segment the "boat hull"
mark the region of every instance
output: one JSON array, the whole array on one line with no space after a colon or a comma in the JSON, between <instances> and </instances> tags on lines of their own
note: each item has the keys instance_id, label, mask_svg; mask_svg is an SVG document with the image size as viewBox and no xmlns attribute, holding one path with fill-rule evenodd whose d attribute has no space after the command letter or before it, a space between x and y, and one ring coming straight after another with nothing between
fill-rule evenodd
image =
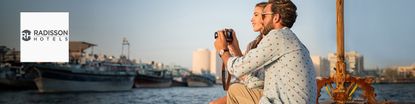
<instances>
[{"instance_id":1,"label":"boat hull","mask_svg":"<svg viewBox=\"0 0 415 104\"><path fill-rule=\"evenodd\" d=\"M37 76L37 73L32 73L31 71L23 69L20 69L20 65L19 67L15 67L9 68L11 67L3 68L5 67L0 68L0 88L5 89L20 90L24 90L37 89L34 80L33 82L34 77L31 76Z\"/></svg>"},{"instance_id":2,"label":"boat hull","mask_svg":"<svg viewBox=\"0 0 415 104\"><path fill-rule=\"evenodd\" d=\"M28 89L26 90L32 89L36 89L36 86L33 80L24 80L8 79L0 79L0 84L1 88L12 89L24 89L22 90Z\"/></svg>"},{"instance_id":3,"label":"boat hull","mask_svg":"<svg viewBox=\"0 0 415 104\"><path fill-rule=\"evenodd\" d=\"M41 76L34 79L39 92L66 92L89 91L96 92L107 91L127 91L132 89L134 81L135 74L125 74L109 73L87 72L74 72L70 70L64 70L55 68L39 67L39 69Z\"/></svg>"},{"instance_id":4,"label":"boat hull","mask_svg":"<svg viewBox=\"0 0 415 104\"><path fill-rule=\"evenodd\" d=\"M187 87L187 85L186 78L182 77L175 77L177 78L173 78L172 82L172 86L178 86L183 87Z\"/></svg>"},{"instance_id":5,"label":"boat hull","mask_svg":"<svg viewBox=\"0 0 415 104\"><path fill-rule=\"evenodd\" d=\"M209 87L213 86L214 82L215 81L210 80L206 77L199 75L191 75L186 78L186 79L188 87Z\"/></svg>"},{"instance_id":6,"label":"boat hull","mask_svg":"<svg viewBox=\"0 0 415 104\"><path fill-rule=\"evenodd\" d=\"M129 81L83 81L65 80L49 78L36 78L35 81L39 92L72 92L91 91L95 92L108 91L128 91L132 89L133 83Z\"/></svg>"},{"instance_id":7,"label":"boat hull","mask_svg":"<svg viewBox=\"0 0 415 104\"><path fill-rule=\"evenodd\" d=\"M171 77L163 78L165 77L156 77L144 75L137 75L135 79L135 85L133 85L137 88L156 88L171 87L172 83L172 81Z\"/></svg>"},{"instance_id":8,"label":"boat hull","mask_svg":"<svg viewBox=\"0 0 415 104\"><path fill-rule=\"evenodd\" d=\"M190 80L188 80L187 83L188 86L191 87L208 87L213 85L214 84L210 84L205 82Z\"/></svg>"}]
</instances>

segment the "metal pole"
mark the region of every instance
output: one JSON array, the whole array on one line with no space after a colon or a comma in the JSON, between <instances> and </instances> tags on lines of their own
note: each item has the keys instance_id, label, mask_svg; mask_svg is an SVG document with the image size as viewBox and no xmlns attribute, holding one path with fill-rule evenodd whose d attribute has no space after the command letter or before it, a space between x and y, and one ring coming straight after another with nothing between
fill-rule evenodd
<instances>
[{"instance_id":1,"label":"metal pole","mask_svg":"<svg viewBox=\"0 0 415 104\"><path fill-rule=\"evenodd\" d=\"M124 44L122 42L122 49L121 56L123 56L124 52L123 54L124 50Z\"/></svg>"},{"instance_id":2,"label":"metal pole","mask_svg":"<svg viewBox=\"0 0 415 104\"><path fill-rule=\"evenodd\" d=\"M126 59L130 59L130 44L128 42L128 51L127 55L128 53L128 58Z\"/></svg>"}]
</instances>

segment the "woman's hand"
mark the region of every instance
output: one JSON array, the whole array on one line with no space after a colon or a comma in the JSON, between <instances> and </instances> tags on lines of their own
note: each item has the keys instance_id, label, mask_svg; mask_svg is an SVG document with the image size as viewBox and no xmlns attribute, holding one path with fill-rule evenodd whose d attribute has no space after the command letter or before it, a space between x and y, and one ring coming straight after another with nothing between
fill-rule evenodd
<instances>
[{"instance_id":1,"label":"woman's hand","mask_svg":"<svg viewBox=\"0 0 415 104\"><path fill-rule=\"evenodd\" d=\"M242 53L240 49L238 40L236 36L236 32L234 30L232 34L233 40L229 45L228 43L228 47L231 53L235 56L242 56Z\"/></svg>"}]
</instances>

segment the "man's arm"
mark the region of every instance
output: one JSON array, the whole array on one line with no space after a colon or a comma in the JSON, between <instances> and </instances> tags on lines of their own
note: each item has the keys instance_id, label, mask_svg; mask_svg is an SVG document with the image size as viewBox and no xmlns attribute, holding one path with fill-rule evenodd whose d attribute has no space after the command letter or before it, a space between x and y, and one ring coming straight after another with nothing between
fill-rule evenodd
<instances>
[{"instance_id":1,"label":"man's arm","mask_svg":"<svg viewBox=\"0 0 415 104\"><path fill-rule=\"evenodd\" d=\"M257 48L251 50L243 56L239 57L228 57L226 56L222 58L226 64L225 64L229 72L233 75L239 78L240 77L249 73L257 69L268 61L275 57L279 57L283 55L283 51L286 49L283 46L284 41L283 37L280 37L282 33L279 31L274 31L269 34L263 38Z\"/></svg>"}]
</instances>

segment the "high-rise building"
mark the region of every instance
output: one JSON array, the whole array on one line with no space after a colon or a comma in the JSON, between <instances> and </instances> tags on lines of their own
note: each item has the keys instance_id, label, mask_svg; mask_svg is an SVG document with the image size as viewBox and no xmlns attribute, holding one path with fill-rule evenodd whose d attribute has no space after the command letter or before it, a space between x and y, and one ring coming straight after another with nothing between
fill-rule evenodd
<instances>
[{"instance_id":1,"label":"high-rise building","mask_svg":"<svg viewBox=\"0 0 415 104\"><path fill-rule=\"evenodd\" d=\"M215 78L218 79L219 79L221 75L222 60L220 58L216 50L212 50L210 56L210 72L217 77Z\"/></svg>"},{"instance_id":2,"label":"high-rise building","mask_svg":"<svg viewBox=\"0 0 415 104\"><path fill-rule=\"evenodd\" d=\"M320 56L311 56L311 60L312 59L316 74L316 76L324 77L328 77L330 75L330 71L329 68L330 64L328 60L328 59L325 58Z\"/></svg>"},{"instance_id":3,"label":"high-rise building","mask_svg":"<svg viewBox=\"0 0 415 104\"><path fill-rule=\"evenodd\" d=\"M355 74L357 74L363 71L364 69L364 59L363 55L362 55L355 51L348 51L350 52L346 52L345 55L346 70L350 73ZM337 62L337 58L336 53L329 53L328 55L328 59L330 62L330 75L333 75L335 72L334 68L335 68Z\"/></svg>"},{"instance_id":4,"label":"high-rise building","mask_svg":"<svg viewBox=\"0 0 415 104\"><path fill-rule=\"evenodd\" d=\"M192 59L192 70L191 68L192 73L196 74L209 73L210 73L210 65L211 67L210 62L211 58L210 57L211 52L207 49L197 49L197 50L193 52Z\"/></svg>"},{"instance_id":5,"label":"high-rise building","mask_svg":"<svg viewBox=\"0 0 415 104\"><path fill-rule=\"evenodd\" d=\"M346 56L348 60L349 64L350 65L348 65L350 70L355 73L359 73L363 71L364 69L364 59L362 55L361 55L355 51L351 51L347 53L346 52Z\"/></svg>"},{"instance_id":6,"label":"high-rise building","mask_svg":"<svg viewBox=\"0 0 415 104\"><path fill-rule=\"evenodd\" d=\"M337 57L335 53L329 53L328 56L329 64L330 76L334 76L334 75L336 71L333 69L336 67Z\"/></svg>"}]
</instances>

